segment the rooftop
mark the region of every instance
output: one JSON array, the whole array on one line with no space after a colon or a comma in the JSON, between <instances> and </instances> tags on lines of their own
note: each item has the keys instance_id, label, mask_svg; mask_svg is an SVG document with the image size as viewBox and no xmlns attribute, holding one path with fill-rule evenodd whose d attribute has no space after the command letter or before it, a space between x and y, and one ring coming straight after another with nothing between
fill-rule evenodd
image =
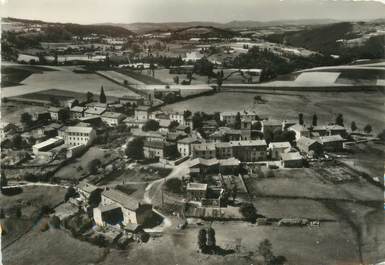
<instances>
[{"instance_id":1,"label":"rooftop","mask_svg":"<svg viewBox=\"0 0 385 265\"><path fill-rule=\"evenodd\" d=\"M269 148L290 148L291 146L292 145L288 142L272 142L269 144Z\"/></svg>"},{"instance_id":2,"label":"rooftop","mask_svg":"<svg viewBox=\"0 0 385 265\"><path fill-rule=\"evenodd\" d=\"M130 210L136 211L139 207L140 206L138 201L137 200L122 192L118 190L114 189L107 189L102 192L102 196L104 196L115 202L119 204L123 207Z\"/></svg>"},{"instance_id":3,"label":"rooftop","mask_svg":"<svg viewBox=\"0 0 385 265\"><path fill-rule=\"evenodd\" d=\"M194 150L201 151L206 151L208 150L215 151L215 144L213 143L202 143L198 144L193 144L192 147Z\"/></svg>"},{"instance_id":4,"label":"rooftop","mask_svg":"<svg viewBox=\"0 0 385 265\"><path fill-rule=\"evenodd\" d=\"M124 116L124 114L116 112L112 112L106 111L108 112L104 112L101 116L102 117L108 118L112 118L116 119L120 117Z\"/></svg>"},{"instance_id":5,"label":"rooftop","mask_svg":"<svg viewBox=\"0 0 385 265\"><path fill-rule=\"evenodd\" d=\"M75 112L83 112L84 110L84 108L79 106L75 106L71 108L70 111Z\"/></svg>"},{"instance_id":6,"label":"rooftop","mask_svg":"<svg viewBox=\"0 0 385 265\"><path fill-rule=\"evenodd\" d=\"M187 184L187 191L192 190L206 191L207 189L207 184L192 182L191 182Z\"/></svg>"},{"instance_id":7,"label":"rooftop","mask_svg":"<svg viewBox=\"0 0 385 265\"><path fill-rule=\"evenodd\" d=\"M230 142L232 146L267 146L266 141L264 140L243 140L241 141L232 141Z\"/></svg>"},{"instance_id":8,"label":"rooftop","mask_svg":"<svg viewBox=\"0 0 385 265\"><path fill-rule=\"evenodd\" d=\"M74 126L71 126L67 127L66 131L68 134L68 132L85 133L90 133L94 130L93 129L92 127L86 127Z\"/></svg>"},{"instance_id":9,"label":"rooftop","mask_svg":"<svg viewBox=\"0 0 385 265\"><path fill-rule=\"evenodd\" d=\"M343 139L340 135L333 135L329 136L323 136L319 137L319 139L321 143L331 142L344 141L344 137Z\"/></svg>"},{"instance_id":10,"label":"rooftop","mask_svg":"<svg viewBox=\"0 0 385 265\"><path fill-rule=\"evenodd\" d=\"M178 140L178 143L183 144L190 144L197 143L200 141L197 139L192 137L189 137L185 138Z\"/></svg>"},{"instance_id":11,"label":"rooftop","mask_svg":"<svg viewBox=\"0 0 385 265\"><path fill-rule=\"evenodd\" d=\"M301 160L302 158L302 157L299 152L287 152L289 153L284 153L281 155L281 159L284 161L297 160Z\"/></svg>"},{"instance_id":12,"label":"rooftop","mask_svg":"<svg viewBox=\"0 0 385 265\"><path fill-rule=\"evenodd\" d=\"M83 181L81 182L77 185L77 188L86 192L90 193L100 188L96 186L85 181Z\"/></svg>"}]
</instances>

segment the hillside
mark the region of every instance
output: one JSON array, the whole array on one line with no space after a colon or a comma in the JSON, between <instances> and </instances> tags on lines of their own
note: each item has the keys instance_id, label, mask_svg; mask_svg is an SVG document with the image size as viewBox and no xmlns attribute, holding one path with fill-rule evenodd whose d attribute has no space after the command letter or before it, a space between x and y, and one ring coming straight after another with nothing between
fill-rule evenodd
<instances>
[{"instance_id":1,"label":"hillside","mask_svg":"<svg viewBox=\"0 0 385 265\"><path fill-rule=\"evenodd\" d=\"M114 37L125 37L136 34L131 31L125 28L117 26L109 25L85 25L69 23L56 23L46 22L39 20L32 20L13 18L2 18L2 22L20 24L27 26L28 25L35 24L42 25L42 29L44 33L48 34L54 32L59 33L67 39L72 35L83 36L88 35L93 33L96 34L109 36Z\"/></svg>"},{"instance_id":2,"label":"hillside","mask_svg":"<svg viewBox=\"0 0 385 265\"><path fill-rule=\"evenodd\" d=\"M229 38L233 37L237 34L236 33L230 30L218 28L210 26L196 26L192 27L189 27L180 29L173 32L172 35L173 38L182 39L195 37L206 38L216 38L214 37L221 38Z\"/></svg>"},{"instance_id":3,"label":"hillside","mask_svg":"<svg viewBox=\"0 0 385 265\"><path fill-rule=\"evenodd\" d=\"M295 32L288 32L281 34L274 34L266 38L270 41L281 43L285 42L290 45L297 47L301 47L316 51L325 52L329 53L338 50L338 45L337 40L342 39L350 39L355 37L358 35L353 34L353 24L348 22L343 22L334 24L316 27Z\"/></svg>"}]
</instances>

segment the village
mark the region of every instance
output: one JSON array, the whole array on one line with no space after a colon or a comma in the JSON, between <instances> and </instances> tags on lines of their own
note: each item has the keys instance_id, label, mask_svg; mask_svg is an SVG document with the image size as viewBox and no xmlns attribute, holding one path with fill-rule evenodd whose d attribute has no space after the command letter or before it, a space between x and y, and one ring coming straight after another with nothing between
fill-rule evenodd
<instances>
[{"instance_id":1,"label":"village","mask_svg":"<svg viewBox=\"0 0 385 265\"><path fill-rule=\"evenodd\" d=\"M6 194L28 183L48 183L66 188L63 204L50 210L50 220L56 220L75 235L100 246L114 246L124 250L131 241L147 242L151 236L161 233L171 225L180 231L198 223L217 221L237 221L250 222L259 225L296 226L322 226L321 216L317 218L305 218L301 215L292 214L278 218L261 214L258 203L253 200L252 178L273 178L287 170L295 170L296 174L305 174L306 170L326 171L323 179L334 185L356 181L359 176L365 176L368 182L380 185L379 178L366 175L338 158L348 156L354 145L363 142L379 142L378 138L372 136L369 125L360 132L353 125L349 129L345 127L342 113L327 124L319 124L315 113L310 121L305 121L302 113L298 113L298 120L272 120L267 117L259 117L257 109L209 114L203 112L193 113L188 110L181 112L165 112L154 106L153 94L149 93L147 97L125 95L115 102L108 102L102 86L98 100L89 97L87 102L80 102L74 98L56 102L55 106L47 106L46 110L38 113L23 113L20 117L21 124L2 123L2 192ZM98 158L92 157L95 148L103 150ZM202 246L200 250L207 252L210 246ZM74 219L80 220L75 226Z\"/></svg>"},{"instance_id":2,"label":"village","mask_svg":"<svg viewBox=\"0 0 385 265\"><path fill-rule=\"evenodd\" d=\"M385 135L383 115L384 89L384 61L378 58L381 37L384 33L384 23L376 21L325 23L255 24L251 22L207 23L196 22L176 23L90 24L54 23L3 17L0 142L1 148L1 173L0 218L1 248L4 264L100 264L256 264L274 265L293 264L374 264L382 259L385 237L382 233L384 193L383 170ZM332 32L328 38L317 38L325 32Z\"/></svg>"}]
</instances>

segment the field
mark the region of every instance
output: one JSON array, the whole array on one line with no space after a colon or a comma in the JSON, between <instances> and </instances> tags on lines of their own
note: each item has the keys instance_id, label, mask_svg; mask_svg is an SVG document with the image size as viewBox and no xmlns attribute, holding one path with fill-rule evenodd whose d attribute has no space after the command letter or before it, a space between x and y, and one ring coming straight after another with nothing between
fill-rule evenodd
<instances>
[{"instance_id":1,"label":"field","mask_svg":"<svg viewBox=\"0 0 385 265\"><path fill-rule=\"evenodd\" d=\"M110 154L108 150L104 150L97 147L91 147L88 151L78 158L73 162L63 167L55 173L54 177L62 179L78 179L83 177L87 174L88 170L87 166L90 161L94 159L98 159L102 161L102 163L106 163L114 157Z\"/></svg>"},{"instance_id":2,"label":"field","mask_svg":"<svg viewBox=\"0 0 385 265\"><path fill-rule=\"evenodd\" d=\"M232 111L255 110L261 118L265 118L281 120L298 120L298 113L303 113L304 117L305 123L310 125L312 116L316 112L319 124L327 124L335 121L335 117L339 113L343 114L345 126L350 127L350 122L355 121L360 130L367 124L371 124L375 132L381 132L385 127L385 123L383 117L385 95L379 92L370 92L366 93L362 92L326 92L322 93L318 92L279 92L271 91L267 93L259 90L254 92L223 92L209 96L195 98L183 101L163 107L163 109L179 111L189 110L193 112L198 111L202 111L210 113L224 111ZM263 100L268 101L264 104L258 104L253 100L256 95L261 96Z\"/></svg>"},{"instance_id":3,"label":"field","mask_svg":"<svg viewBox=\"0 0 385 265\"><path fill-rule=\"evenodd\" d=\"M79 74L72 72L77 67L69 66L59 66L57 67L49 67L57 71L45 71L32 74L22 81L20 85L2 88L2 97L7 97L23 95L39 91L51 89L64 90L83 93L89 91L98 96L102 85L107 96L114 96L118 97L129 94L134 94L130 90L104 78L96 74L83 73ZM3 67L7 68L7 65Z\"/></svg>"}]
</instances>

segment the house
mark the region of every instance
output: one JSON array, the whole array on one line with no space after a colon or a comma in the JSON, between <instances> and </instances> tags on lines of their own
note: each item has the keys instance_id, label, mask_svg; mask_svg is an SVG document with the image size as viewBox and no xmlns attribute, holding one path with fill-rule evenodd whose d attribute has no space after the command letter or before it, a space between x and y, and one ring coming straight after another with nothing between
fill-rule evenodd
<instances>
[{"instance_id":1,"label":"house","mask_svg":"<svg viewBox=\"0 0 385 265\"><path fill-rule=\"evenodd\" d=\"M37 122L46 122L50 120L51 118L51 114L48 112L37 112L32 114L33 120Z\"/></svg>"},{"instance_id":2,"label":"house","mask_svg":"<svg viewBox=\"0 0 385 265\"><path fill-rule=\"evenodd\" d=\"M192 145L200 142L198 139L190 137L186 137L188 138L181 139L177 141L177 148L182 157L186 157L191 155L192 153Z\"/></svg>"},{"instance_id":3,"label":"house","mask_svg":"<svg viewBox=\"0 0 385 265\"><path fill-rule=\"evenodd\" d=\"M301 137L306 137L310 138L311 136L311 131L304 125L296 124L291 126L287 129L290 131L294 131L295 133L295 139L297 140Z\"/></svg>"},{"instance_id":4,"label":"house","mask_svg":"<svg viewBox=\"0 0 385 265\"><path fill-rule=\"evenodd\" d=\"M230 144L232 145L233 149L233 156L243 162L251 162L265 160L267 159L267 145L265 140L243 140L239 141L231 141Z\"/></svg>"},{"instance_id":5,"label":"house","mask_svg":"<svg viewBox=\"0 0 385 265\"><path fill-rule=\"evenodd\" d=\"M84 117L100 117L105 111L106 113L107 108L105 107L93 106L88 106L84 112Z\"/></svg>"},{"instance_id":6,"label":"house","mask_svg":"<svg viewBox=\"0 0 385 265\"><path fill-rule=\"evenodd\" d=\"M232 124L236 121L236 117L238 112L233 112L233 111L231 112L221 112L220 115L220 120L226 123L227 124Z\"/></svg>"},{"instance_id":7,"label":"house","mask_svg":"<svg viewBox=\"0 0 385 265\"><path fill-rule=\"evenodd\" d=\"M178 132L190 133L191 128L189 126L185 125L179 125L174 129Z\"/></svg>"},{"instance_id":8,"label":"house","mask_svg":"<svg viewBox=\"0 0 385 265\"><path fill-rule=\"evenodd\" d=\"M219 143L215 143L216 154L216 158L219 159L228 159L232 157L233 157L233 149L232 145L228 142L217 142Z\"/></svg>"},{"instance_id":9,"label":"house","mask_svg":"<svg viewBox=\"0 0 385 265\"><path fill-rule=\"evenodd\" d=\"M261 126L262 124L261 130L265 136L269 133L274 132L274 131L280 129L281 131L283 127L283 123L281 121L273 120L263 120Z\"/></svg>"},{"instance_id":10,"label":"house","mask_svg":"<svg viewBox=\"0 0 385 265\"><path fill-rule=\"evenodd\" d=\"M199 52L195 51L191 51L193 52L188 52L184 58L182 58L183 61L188 62L195 62L203 58L205 56Z\"/></svg>"},{"instance_id":11,"label":"house","mask_svg":"<svg viewBox=\"0 0 385 265\"><path fill-rule=\"evenodd\" d=\"M81 181L76 187L76 189L79 194L81 199L87 202L88 202L89 198L95 194L100 194L102 191L103 190L99 187L89 183L85 181Z\"/></svg>"},{"instance_id":12,"label":"house","mask_svg":"<svg viewBox=\"0 0 385 265\"><path fill-rule=\"evenodd\" d=\"M123 223L124 217L123 219L123 214L122 209L118 204L114 203L111 204L99 206L93 209L93 218L95 222L96 225L103 227L107 225L117 225Z\"/></svg>"},{"instance_id":13,"label":"house","mask_svg":"<svg viewBox=\"0 0 385 265\"><path fill-rule=\"evenodd\" d=\"M195 158L200 158L209 159L216 158L216 150L215 143L201 143L197 144L193 144L192 147L192 157Z\"/></svg>"},{"instance_id":14,"label":"house","mask_svg":"<svg viewBox=\"0 0 385 265\"><path fill-rule=\"evenodd\" d=\"M119 103L123 105L125 105L136 106L143 105L144 102L144 98L142 96L138 95L124 95L123 97L119 98Z\"/></svg>"},{"instance_id":15,"label":"house","mask_svg":"<svg viewBox=\"0 0 385 265\"><path fill-rule=\"evenodd\" d=\"M289 152L287 153L283 153L281 156L281 165L286 168L298 168L303 167L303 159L299 152Z\"/></svg>"},{"instance_id":16,"label":"house","mask_svg":"<svg viewBox=\"0 0 385 265\"><path fill-rule=\"evenodd\" d=\"M67 158L71 158L76 157L83 153L85 151L86 147L82 144L83 145L73 146L72 146L67 149L66 156Z\"/></svg>"},{"instance_id":17,"label":"house","mask_svg":"<svg viewBox=\"0 0 385 265\"><path fill-rule=\"evenodd\" d=\"M141 129L147 121L148 120L136 120L135 118L127 117L127 118L123 120L123 123L129 128L137 128Z\"/></svg>"},{"instance_id":18,"label":"house","mask_svg":"<svg viewBox=\"0 0 385 265\"><path fill-rule=\"evenodd\" d=\"M188 200L197 201L201 201L202 199L206 198L207 194L207 190L208 186L207 184L191 182L189 183L188 183L186 188L187 196Z\"/></svg>"},{"instance_id":19,"label":"house","mask_svg":"<svg viewBox=\"0 0 385 265\"><path fill-rule=\"evenodd\" d=\"M338 134L339 135L322 136L318 138L318 140L322 145L324 151L335 152L342 151L343 149L343 143L345 140Z\"/></svg>"},{"instance_id":20,"label":"house","mask_svg":"<svg viewBox=\"0 0 385 265\"><path fill-rule=\"evenodd\" d=\"M291 144L288 142L271 142L268 147L270 151L271 159L274 160L280 160L283 153L285 153L289 152L291 148Z\"/></svg>"},{"instance_id":21,"label":"house","mask_svg":"<svg viewBox=\"0 0 385 265\"><path fill-rule=\"evenodd\" d=\"M76 106L72 106L74 107L70 108L70 119L79 119L83 117L84 117L85 108L84 107Z\"/></svg>"},{"instance_id":22,"label":"house","mask_svg":"<svg viewBox=\"0 0 385 265\"><path fill-rule=\"evenodd\" d=\"M66 128L64 140L67 145L70 146L77 146L79 145L90 146L96 138L96 131L91 127L71 126L70 126Z\"/></svg>"},{"instance_id":23,"label":"house","mask_svg":"<svg viewBox=\"0 0 385 265\"><path fill-rule=\"evenodd\" d=\"M70 100L66 100L64 105L68 108L70 109L76 106L79 106L79 101L76 99L68 99Z\"/></svg>"},{"instance_id":24,"label":"house","mask_svg":"<svg viewBox=\"0 0 385 265\"><path fill-rule=\"evenodd\" d=\"M48 110L49 113L52 120L65 120L68 116L68 109L64 108L50 107Z\"/></svg>"},{"instance_id":25,"label":"house","mask_svg":"<svg viewBox=\"0 0 385 265\"><path fill-rule=\"evenodd\" d=\"M101 116L101 120L105 123L110 126L116 126L122 123L122 122L126 117L125 115L121 113L115 112L105 111Z\"/></svg>"},{"instance_id":26,"label":"house","mask_svg":"<svg viewBox=\"0 0 385 265\"><path fill-rule=\"evenodd\" d=\"M171 149L176 147L175 144L170 143L163 141L145 141L143 147L143 149L144 157L148 159L162 159L168 157L171 153Z\"/></svg>"},{"instance_id":27,"label":"house","mask_svg":"<svg viewBox=\"0 0 385 265\"><path fill-rule=\"evenodd\" d=\"M47 140L36 144L32 146L33 153L38 156L40 152L46 152L54 148L63 144L64 144L64 142L63 138L59 137L54 137L56 138L51 138Z\"/></svg>"},{"instance_id":28,"label":"house","mask_svg":"<svg viewBox=\"0 0 385 265\"><path fill-rule=\"evenodd\" d=\"M155 141L163 141L165 140L165 136L161 133L157 131L148 131L146 132L139 129L132 129L131 132L133 137L144 137L146 141L150 142Z\"/></svg>"},{"instance_id":29,"label":"house","mask_svg":"<svg viewBox=\"0 0 385 265\"><path fill-rule=\"evenodd\" d=\"M141 203L134 198L120 191L115 189L110 189L108 188L102 192L101 197L101 202L99 206L106 206L112 204L116 204L121 208L122 216L123 216L122 221L122 225L137 224L145 224L148 220L152 218L153 213L152 212L152 204L147 204Z\"/></svg>"},{"instance_id":30,"label":"house","mask_svg":"<svg viewBox=\"0 0 385 265\"><path fill-rule=\"evenodd\" d=\"M347 133L345 127L339 125L333 124L335 125L327 125L326 128L327 132L328 130L329 135L340 135L341 137L345 137Z\"/></svg>"},{"instance_id":31,"label":"house","mask_svg":"<svg viewBox=\"0 0 385 265\"><path fill-rule=\"evenodd\" d=\"M160 119L158 120L159 126L159 131L164 132L168 132L169 127L172 121L168 119Z\"/></svg>"},{"instance_id":32,"label":"house","mask_svg":"<svg viewBox=\"0 0 385 265\"><path fill-rule=\"evenodd\" d=\"M147 120L149 119L149 115L151 107L149 106L138 106L135 110L135 120Z\"/></svg>"},{"instance_id":33,"label":"house","mask_svg":"<svg viewBox=\"0 0 385 265\"><path fill-rule=\"evenodd\" d=\"M313 154L317 156L321 154L322 152L322 145L317 140L306 137L301 137L297 140L296 144L298 149L302 152L306 154L312 153Z\"/></svg>"}]
</instances>

